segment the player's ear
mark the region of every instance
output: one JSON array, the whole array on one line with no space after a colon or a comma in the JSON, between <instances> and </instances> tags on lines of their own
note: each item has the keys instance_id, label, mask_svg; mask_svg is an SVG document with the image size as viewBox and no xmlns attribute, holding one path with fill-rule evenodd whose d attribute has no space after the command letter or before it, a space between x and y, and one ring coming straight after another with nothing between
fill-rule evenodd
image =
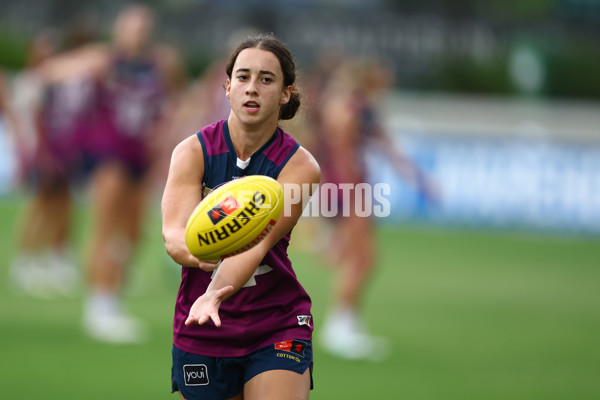
<instances>
[{"instance_id":1,"label":"player's ear","mask_svg":"<svg viewBox=\"0 0 600 400\"><path fill-rule=\"evenodd\" d=\"M291 97L292 89L293 88L292 85L289 85L285 87L284 86L280 100L280 105L283 105L288 103Z\"/></svg>"},{"instance_id":2,"label":"player's ear","mask_svg":"<svg viewBox=\"0 0 600 400\"><path fill-rule=\"evenodd\" d=\"M225 84L226 96L228 98L230 98L230 93L231 83L230 79L227 79Z\"/></svg>"}]
</instances>

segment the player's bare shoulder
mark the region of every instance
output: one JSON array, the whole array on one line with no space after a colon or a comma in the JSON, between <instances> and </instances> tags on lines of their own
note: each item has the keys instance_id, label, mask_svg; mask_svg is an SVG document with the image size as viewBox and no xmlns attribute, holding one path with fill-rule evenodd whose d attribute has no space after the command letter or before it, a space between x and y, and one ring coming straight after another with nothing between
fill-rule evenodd
<instances>
[{"instance_id":1,"label":"player's bare shoulder","mask_svg":"<svg viewBox=\"0 0 600 400\"><path fill-rule=\"evenodd\" d=\"M204 173L204 159L202 146L196 135L191 135L176 145L172 152L167 181L167 188L171 187L173 184L178 185L194 186L199 185Z\"/></svg>"},{"instance_id":2,"label":"player's bare shoulder","mask_svg":"<svg viewBox=\"0 0 600 400\"><path fill-rule=\"evenodd\" d=\"M182 168L186 170L191 170L198 169L203 170L204 163L204 159L202 146L196 135L191 135L179 143L173 150L171 162L171 167Z\"/></svg>"},{"instance_id":3,"label":"player's bare shoulder","mask_svg":"<svg viewBox=\"0 0 600 400\"><path fill-rule=\"evenodd\" d=\"M320 181L321 173L320 167L314 156L306 149L301 146L298 149L290 159L282 171L279 177L292 175L300 177L301 182L298 183L317 183Z\"/></svg>"}]
</instances>

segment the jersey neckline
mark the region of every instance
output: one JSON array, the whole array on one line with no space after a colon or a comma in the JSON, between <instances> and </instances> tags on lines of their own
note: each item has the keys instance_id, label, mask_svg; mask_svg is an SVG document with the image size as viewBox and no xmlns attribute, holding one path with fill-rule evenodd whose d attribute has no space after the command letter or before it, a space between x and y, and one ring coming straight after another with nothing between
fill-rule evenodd
<instances>
[{"instance_id":1,"label":"jersey neckline","mask_svg":"<svg viewBox=\"0 0 600 400\"><path fill-rule=\"evenodd\" d=\"M250 169L248 168L257 157L254 156L263 152L274 142L278 135L278 128L276 128L274 133L265 144L264 144L257 150L245 161L239 159L236 152L231 139L230 134L228 127L228 121L224 119L223 128L223 132L226 144L230 154L230 158L234 165L237 170L241 172ZM240 163L245 164L244 168L240 168Z\"/></svg>"}]
</instances>

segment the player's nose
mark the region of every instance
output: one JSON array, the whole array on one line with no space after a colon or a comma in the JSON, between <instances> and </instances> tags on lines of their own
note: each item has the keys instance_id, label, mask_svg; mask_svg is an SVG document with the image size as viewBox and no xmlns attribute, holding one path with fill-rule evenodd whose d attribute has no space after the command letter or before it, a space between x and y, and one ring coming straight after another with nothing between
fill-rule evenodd
<instances>
[{"instance_id":1,"label":"player's nose","mask_svg":"<svg viewBox=\"0 0 600 400\"><path fill-rule=\"evenodd\" d=\"M248 85L246 87L246 94L249 95L254 95L258 93L257 86L258 82L256 81L258 80L252 79L248 81Z\"/></svg>"}]
</instances>

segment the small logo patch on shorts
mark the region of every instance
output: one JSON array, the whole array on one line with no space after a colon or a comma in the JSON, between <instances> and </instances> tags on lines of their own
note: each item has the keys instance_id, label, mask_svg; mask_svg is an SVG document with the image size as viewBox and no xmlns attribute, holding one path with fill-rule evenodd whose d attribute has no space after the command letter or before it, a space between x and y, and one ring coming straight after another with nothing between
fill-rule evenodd
<instances>
[{"instance_id":1,"label":"small logo patch on shorts","mask_svg":"<svg viewBox=\"0 0 600 400\"><path fill-rule=\"evenodd\" d=\"M183 366L184 380L186 386L193 386L208 385L209 383L207 369L206 365L202 364L187 364Z\"/></svg>"},{"instance_id":2,"label":"small logo patch on shorts","mask_svg":"<svg viewBox=\"0 0 600 400\"><path fill-rule=\"evenodd\" d=\"M275 343L275 350L281 350L291 352L304 357L304 350L306 347L306 343L296 340L289 340L281 342Z\"/></svg>"}]
</instances>

